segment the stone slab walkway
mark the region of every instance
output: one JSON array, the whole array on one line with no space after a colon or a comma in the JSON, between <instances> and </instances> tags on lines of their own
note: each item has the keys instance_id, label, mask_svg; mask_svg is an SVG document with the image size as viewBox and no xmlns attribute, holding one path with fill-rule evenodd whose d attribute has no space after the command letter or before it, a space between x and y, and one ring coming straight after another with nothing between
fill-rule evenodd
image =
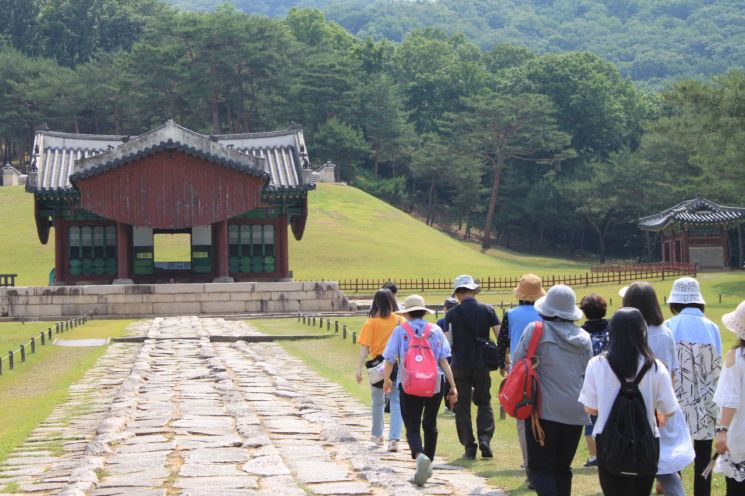
<instances>
[{"instance_id":1,"label":"stone slab walkway","mask_svg":"<svg viewBox=\"0 0 745 496\"><path fill-rule=\"evenodd\" d=\"M58 407L0 467L0 487L12 488L22 494L78 496L180 496L287 495L500 495L505 494L486 485L484 480L459 467L435 462L435 474L422 489L412 483L414 464L403 440L400 453L389 453L369 442L369 410L344 392L341 387L325 379L272 343L211 343L210 336L259 335L245 323L192 317L154 319L132 331L147 338L143 344L121 343L111 344L105 356L71 390L70 401Z\"/></svg>"}]
</instances>

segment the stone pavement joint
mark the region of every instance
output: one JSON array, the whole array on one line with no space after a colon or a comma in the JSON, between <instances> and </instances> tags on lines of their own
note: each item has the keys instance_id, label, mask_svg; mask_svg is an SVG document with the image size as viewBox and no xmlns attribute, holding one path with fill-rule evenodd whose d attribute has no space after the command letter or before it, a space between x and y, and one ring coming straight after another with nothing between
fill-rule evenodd
<instances>
[{"instance_id":1,"label":"stone pavement joint","mask_svg":"<svg viewBox=\"0 0 745 496\"><path fill-rule=\"evenodd\" d=\"M503 495L501 491L489 487L483 479L459 467L436 462L434 475L422 489L412 484L414 465L402 440L399 453L387 453L369 441L370 410L349 396L339 385L325 379L274 343L210 342L210 336L257 336L261 334L243 322L191 317L171 317L136 324L131 333L145 338L144 343L118 343L110 345L106 353L70 391L70 400L59 406L0 467L0 488L15 483L23 494L78 496L184 496L403 495Z\"/></svg>"}]
</instances>

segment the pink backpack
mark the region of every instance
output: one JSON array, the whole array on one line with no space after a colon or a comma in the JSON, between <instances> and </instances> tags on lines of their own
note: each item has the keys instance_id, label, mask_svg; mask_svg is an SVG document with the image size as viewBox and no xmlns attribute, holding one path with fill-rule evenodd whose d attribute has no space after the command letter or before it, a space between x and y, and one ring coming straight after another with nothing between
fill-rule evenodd
<instances>
[{"instance_id":1,"label":"pink backpack","mask_svg":"<svg viewBox=\"0 0 745 496\"><path fill-rule=\"evenodd\" d=\"M427 323L421 336L416 336L414 331L407 322L402 324L410 342L403 361L402 388L406 394L419 397L432 397L438 389L439 383L439 377L438 366L433 351L430 346L429 337L432 325Z\"/></svg>"}]
</instances>

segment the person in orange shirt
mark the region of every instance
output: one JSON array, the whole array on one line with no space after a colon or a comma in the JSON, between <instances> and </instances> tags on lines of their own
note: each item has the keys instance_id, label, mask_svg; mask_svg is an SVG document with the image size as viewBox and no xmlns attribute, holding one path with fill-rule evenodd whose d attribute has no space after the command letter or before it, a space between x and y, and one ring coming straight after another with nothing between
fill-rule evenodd
<instances>
[{"instance_id":1,"label":"person in orange shirt","mask_svg":"<svg viewBox=\"0 0 745 496\"><path fill-rule=\"evenodd\" d=\"M360 346L358 365L355 376L358 383L363 383L363 366L367 368L372 400L372 441L379 446L383 445L385 394L383 390L383 376L384 360L382 355L388 341L394 329L404 318L393 313L398 309L398 305L392 292L387 289L381 289L376 292L366 321L362 326L358 342ZM403 424L400 407L399 391L395 389L389 393L390 407L390 420L388 442L388 451L393 452L398 451L398 446ZM395 369L390 376L394 379L397 373Z\"/></svg>"}]
</instances>

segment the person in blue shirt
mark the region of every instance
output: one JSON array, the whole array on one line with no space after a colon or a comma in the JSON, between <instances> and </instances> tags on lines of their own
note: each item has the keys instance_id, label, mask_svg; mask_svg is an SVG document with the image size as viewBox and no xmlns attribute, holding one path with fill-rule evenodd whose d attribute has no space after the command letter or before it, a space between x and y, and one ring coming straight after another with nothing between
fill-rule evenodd
<instances>
[{"instance_id":1,"label":"person in blue shirt","mask_svg":"<svg viewBox=\"0 0 745 496\"><path fill-rule=\"evenodd\" d=\"M694 496L709 496L711 492L711 479L701 475L710 461L718 413L714 401L714 397L721 369L722 351L721 336L717 325L705 317L705 301L701 294L698 281L690 276L675 280L667 302L674 316L664 323L671 331L676 344L676 348L680 370L679 379L675 385L675 391L692 437L695 451L694 470Z\"/></svg>"},{"instance_id":2,"label":"person in blue shirt","mask_svg":"<svg viewBox=\"0 0 745 496\"><path fill-rule=\"evenodd\" d=\"M442 391L436 391L432 397L423 397L407 394L401 385L401 377L405 374L403 370L403 361L409 346L409 337L403 326L399 325L394 329L383 354L386 361L384 375L384 391L390 392L394 386L399 389L401 412L406 431L406 435L412 458L416 460L415 483L420 487L432 476L432 461L435 455L438 434L437 427L437 416L442 399ZM422 318L428 313L435 313L425 306L424 299L418 295L411 295L403 302L404 310L397 312L407 317L407 323L416 336L423 336L426 328L429 324L429 346L439 367L439 375L444 375L450 385L449 400L453 405L457 402L458 393L447 358L451 357L450 346L442 331L437 325L430 324ZM393 365L398 362L401 373L397 374L395 386L390 377ZM422 430L424 435L422 440Z\"/></svg>"},{"instance_id":3,"label":"person in blue shirt","mask_svg":"<svg viewBox=\"0 0 745 496\"><path fill-rule=\"evenodd\" d=\"M532 322L541 321L543 317L534 309L534 303L546 294L542 286L542 281L539 276L532 274L525 274L520 279L517 286L513 291L518 301L518 306L505 312L501 325L497 342L497 353L499 361L500 373L504 378L514 361L514 355L526 326ZM527 478L527 446L525 438L525 422L517 420L518 437L523 459L522 467L526 472Z\"/></svg>"}]
</instances>

